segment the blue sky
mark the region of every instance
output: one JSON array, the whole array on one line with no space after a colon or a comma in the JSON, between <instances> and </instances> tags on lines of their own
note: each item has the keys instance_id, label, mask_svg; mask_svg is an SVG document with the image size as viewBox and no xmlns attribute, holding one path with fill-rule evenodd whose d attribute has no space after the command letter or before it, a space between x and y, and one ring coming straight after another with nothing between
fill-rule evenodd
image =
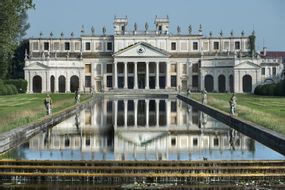
<instances>
[{"instance_id":1,"label":"blue sky","mask_svg":"<svg viewBox=\"0 0 285 190\"><path fill-rule=\"evenodd\" d=\"M285 0L34 0L37 9L29 11L29 21L31 25L26 37L38 37L40 32L43 32L44 36L48 36L50 32L54 32L54 36L59 36L62 31L66 36L70 36L70 32L74 32L75 36L80 36L81 25L84 25L86 33L91 33L91 26L94 25L97 33L102 33L102 27L105 26L108 34L113 34L113 19L115 15L119 17L128 16L129 22L128 30L133 30L133 26L136 21L139 29L144 29L144 22L148 22L150 29L154 29L154 19L156 14L159 17L169 16L170 20L170 31L175 33L178 25L181 27L182 33L187 33L190 23L193 29L193 33L197 33L199 24L202 24L204 35L208 35L211 30L214 35L218 35L222 29L225 36L228 36L232 29L235 35L239 35L243 29L248 36L254 28L257 38L257 50L262 49L264 43L268 50L281 50L285 51Z\"/></svg>"}]
</instances>

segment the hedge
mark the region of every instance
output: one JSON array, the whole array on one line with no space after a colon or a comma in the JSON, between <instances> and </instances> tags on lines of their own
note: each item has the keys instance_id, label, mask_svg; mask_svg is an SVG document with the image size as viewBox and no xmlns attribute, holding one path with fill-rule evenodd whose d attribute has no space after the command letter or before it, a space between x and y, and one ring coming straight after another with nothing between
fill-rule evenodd
<instances>
[{"instance_id":1,"label":"hedge","mask_svg":"<svg viewBox=\"0 0 285 190\"><path fill-rule=\"evenodd\" d=\"M285 80L280 81L279 83L275 84L269 84L259 85L255 88L254 93L254 94L258 95L273 96L285 96Z\"/></svg>"},{"instance_id":2,"label":"hedge","mask_svg":"<svg viewBox=\"0 0 285 190\"><path fill-rule=\"evenodd\" d=\"M11 84L14 85L19 93L26 93L27 89L27 85L28 85L27 81L22 79L12 79L4 81L6 85L7 84Z\"/></svg>"},{"instance_id":3,"label":"hedge","mask_svg":"<svg viewBox=\"0 0 285 190\"><path fill-rule=\"evenodd\" d=\"M0 95L10 95L17 94L18 92L17 87L16 89L15 85L11 84L5 84L4 81L0 80Z\"/></svg>"}]
</instances>

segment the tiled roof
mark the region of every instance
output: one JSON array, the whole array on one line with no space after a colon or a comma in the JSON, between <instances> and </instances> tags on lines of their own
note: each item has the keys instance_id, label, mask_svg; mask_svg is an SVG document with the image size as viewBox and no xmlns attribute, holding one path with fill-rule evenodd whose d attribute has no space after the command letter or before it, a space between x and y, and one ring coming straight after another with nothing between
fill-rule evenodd
<instances>
[{"instance_id":1,"label":"tiled roof","mask_svg":"<svg viewBox=\"0 0 285 190\"><path fill-rule=\"evenodd\" d=\"M267 50L266 55L265 57L272 58L277 58L284 57L285 59L285 51L268 51ZM260 53L263 54L263 51Z\"/></svg>"}]
</instances>

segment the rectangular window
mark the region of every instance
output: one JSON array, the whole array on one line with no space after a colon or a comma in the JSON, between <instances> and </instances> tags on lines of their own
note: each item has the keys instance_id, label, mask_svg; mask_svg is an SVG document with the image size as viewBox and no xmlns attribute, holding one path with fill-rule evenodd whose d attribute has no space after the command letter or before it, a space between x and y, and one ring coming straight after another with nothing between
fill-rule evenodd
<instances>
[{"instance_id":1,"label":"rectangular window","mask_svg":"<svg viewBox=\"0 0 285 190\"><path fill-rule=\"evenodd\" d=\"M76 51L80 50L80 43L79 42L75 42L75 49Z\"/></svg>"},{"instance_id":2,"label":"rectangular window","mask_svg":"<svg viewBox=\"0 0 285 190\"><path fill-rule=\"evenodd\" d=\"M70 50L70 42L65 42L65 50L68 51Z\"/></svg>"},{"instance_id":3,"label":"rectangular window","mask_svg":"<svg viewBox=\"0 0 285 190\"><path fill-rule=\"evenodd\" d=\"M171 50L176 50L176 42L172 42L171 45Z\"/></svg>"},{"instance_id":4,"label":"rectangular window","mask_svg":"<svg viewBox=\"0 0 285 190\"><path fill-rule=\"evenodd\" d=\"M112 73L112 64L107 64L107 73Z\"/></svg>"},{"instance_id":5,"label":"rectangular window","mask_svg":"<svg viewBox=\"0 0 285 190\"><path fill-rule=\"evenodd\" d=\"M96 50L102 50L102 43L100 42L96 42Z\"/></svg>"},{"instance_id":6,"label":"rectangular window","mask_svg":"<svg viewBox=\"0 0 285 190\"><path fill-rule=\"evenodd\" d=\"M219 139L218 138L214 138L213 142L214 140L214 146L219 146Z\"/></svg>"},{"instance_id":7,"label":"rectangular window","mask_svg":"<svg viewBox=\"0 0 285 190\"><path fill-rule=\"evenodd\" d=\"M108 101L107 104L107 111L108 113L112 113L112 108L113 108L112 104L113 102L112 101Z\"/></svg>"},{"instance_id":8,"label":"rectangular window","mask_svg":"<svg viewBox=\"0 0 285 190\"><path fill-rule=\"evenodd\" d=\"M276 76L276 67L273 67L273 76Z\"/></svg>"},{"instance_id":9,"label":"rectangular window","mask_svg":"<svg viewBox=\"0 0 285 190\"><path fill-rule=\"evenodd\" d=\"M85 45L85 50L90 51L91 49L91 43L90 42L86 42Z\"/></svg>"},{"instance_id":10,"label":"rectangular window","mask_svg":"<svg viewBox=\"0 0 285 190\"><path fill-rule=\"evenodd\" d=\"M237 41L235 43L235 49L238 50L240 49L240 43L241 42Z\"/></svg>"},{"instance_id":11,"label":"rectangular window","mask_svg":"<svg viewBox=\"0 0 285 190\"><path fill-rule=\"evenodd\" d=\"M91 87L91 76L85 76L85 87Z\"/></svg>"},{"instance_id":12,"label":"rectangular window","mask_svg":"<svg viewBox=\"0 0 285 190\"><path fill-rule=\"evenodd\" d=\"M214 42L214 48L212 49L216 50L219 50L219 42Z\"/></svg>"},{"instance_id":13,"label":"rectangular window","mask_svg":"<svg viewBox=\"0 0 285 190\"><path fill-rule=\"evenodd\" d=\"M265 68L262 68L262 75L265 75Z\"/></svg>"},{"instance_id":14,"label":"rectangular window","mask_svg":"<svg viewBox=\"0 0 285 190\"><path fill-rule=\"evenodd\" d=\"M44 50L48 51L49 49L49 42L44 42Z\"/></svg>"},{"instance_id":15,"label":"rectangular window","mask_svg":"<svg viewBox=\"0 0 285 190\"><path fill-rule=\"evenodd\" d=\"M176 76L171 76L171 87L176 87L177 83L176 78Z\"/></svg>"},{"instance_id":16,"label":"rectangular window","mask_svg":"<svg viewBox=\"0 0 285 190\"><path fill-rule=\"evenodd\" d=\"M108 51L112 51L113 49L112 42L107 42L107 49Z\"/></svg>"},{"instance_id":17,"label":"rectangular window","mask_svg":"<svg viewBox=\"0 0 285 190\"><path fill-rule=\"evenodd\" d=\"M199 76L196 75L192 76L192 86L195 88L199 87L198 86L198 77Z\"/></svg>"},{"instance_id":18,"label":"rectangular window","mask_svg":"<svg viewBox=\"0 0 285 190\"><path fill-rule=\"evenodd\" d=\"M193 73L197 73L199 70L198 64L192 64L192 71Z\"/></svg>"},{"instance_id":19,"label":"rectangular window","mask_svg":"<svg viewBox=\"0 0 285 190\"><path fill-rule=\"evenodd\" d=\"M54 42L54 50L60 50L60 47L59 42Z\"/></svg>"},{"instance_id":20,"label":"rectangular window","mask_svg":"<svg viewBox=\"0 0 285 190\"><path fill-rule=\"evenodd\" d=\"M193 50L198 50L198 42L193 42Z\"/></svg>"},{"instance_id":21,"label":"rectangular window","mask_svg":"<svg viewBox=\"0 0 285 190\"><path fill-rule=\"evenodd\" d=\"M172 138L171 141L171 146L176 146L176 138Z\"/></svg>"},{"instance_id":22,"label":"rectangular window","mask_svg":"<svg viewBox=\"0 0 285 190\"><path fill-rule=\"evenodd\" d=\"M107 86L108 88L112 88L112 76L107 76Z\"/></svg>"},{"instance_id":23,"label":"rectangular window","mask_svg":"<svg viewBox=\"0 0 285 190\"><path fill-rule=\"evenodd\" d=\"M38 43L39 42L34 42L32 43L33 49L34 50L39 50Z\"/></svg>"},{"instance_id":24,"label":"rectangular window","mask_svg":"<svg viewBox=\"0 0 285 190\"><path fill-rule=\"evenodd\" d=\"M91 64L85 64L85 73L87 74L91 73Z\"/></svg>"},{"instance_id":25,"label":"rectangular window","mask_svg":"<svg viewBox=\"0 0 285 190\"><path fill-rule=\"evenodd\" d=\"M225 42L224 43L224 50L230 50L229 46L229 42L227 41Z\"/></svg>"},{"instance_id":26,"label":"rectangular window","mask_svg":"<svg viewBox=\"0 0 285 190\"><path fill-rule=\"evenodd\" d=\"M198 146L198 139L197 138L193 138L193 146Z\"/></svg>"},{"instance_id":27,"label":"rectangular window","mask_svg":"<svg viewBox=\"0 0 285 190\"><path fill-rule=\"evenodd\" d=\"M175 101L171 101L171 112L177 112L177 102Z\"/></svg>"}]
</instances>

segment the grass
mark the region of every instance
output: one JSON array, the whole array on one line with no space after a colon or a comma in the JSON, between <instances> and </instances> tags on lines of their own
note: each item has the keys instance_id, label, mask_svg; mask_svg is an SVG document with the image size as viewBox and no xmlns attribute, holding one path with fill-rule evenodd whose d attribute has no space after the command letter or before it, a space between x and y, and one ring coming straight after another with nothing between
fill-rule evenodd
<instances>
[{"instance_id":1,"label":"grass","mask_svg":"<svg viewBox=\"0 0 285 190\"><path fill-rule=\"evenodd\" d=\"M46 116L46 110L44 104L44 99L46 96L46 94L17 94L19 95L1 96L0 97L0 133L5 132L10 130L37 120ZM52 107L53 109L53 113L56 113L64 109L74 105L74 94L52 94L51 97L53 101ZM88 99L89 95L81 95L81 101Z\"/></svg>"},{"instance_id":2,"label":"grass","mask_svg":"<svg viewBox=\"0 0 285 190\"><path fill-rule=\"evenodd\" d=\"M260 96L249 94L236 94L237 100L237 109L238 117L253 122L282 134L285 135L285 97L276 97ZM208 93L208 105L209 105L223 111L229 113L229 101L232 95L233 94L221 93ZM201 101L201 94L192 94L192 98Z\"/></svg>"}]
</instances>

